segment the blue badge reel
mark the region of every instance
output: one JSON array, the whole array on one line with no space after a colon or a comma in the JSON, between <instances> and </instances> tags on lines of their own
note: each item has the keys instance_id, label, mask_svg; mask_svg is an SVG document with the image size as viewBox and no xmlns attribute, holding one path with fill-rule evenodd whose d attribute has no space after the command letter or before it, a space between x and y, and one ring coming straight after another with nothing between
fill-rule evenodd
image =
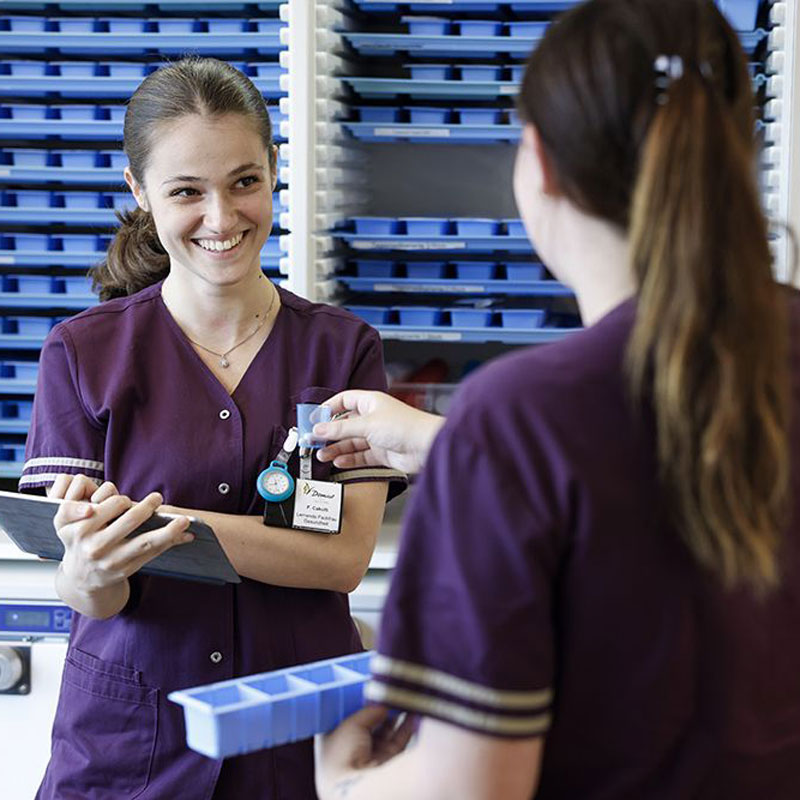
<instances>
[{"instance_id":1,"label":"blue badge reel","mask_svg":"<svg viewBox=\"0 0 800 800\"><path fill-rule=\"evenodd\" d=\"M336 534L341 532L343 496L343 486L334 482L318 481L312 479L312 447L300 447L300 474L297 480L289 473L289 459L301 440L298 428L292 428L276 458L258 475L256 485L258 493L264 500L263 521L265 525L290 528L321 533Z\"/></svg>"},{"instance_id":2,"label":"blue badge reel","mask_svg":"<svg viewBox=\"0 0 800 800\"><path fill-rule=\"evenodd\" d=\"M257 491L264 500L268 502L278 503L288 499L295 491L295 482L288 470L287 464L276 459L264 470L260 473L257 479Z\"/></svg>"}]
</instances>

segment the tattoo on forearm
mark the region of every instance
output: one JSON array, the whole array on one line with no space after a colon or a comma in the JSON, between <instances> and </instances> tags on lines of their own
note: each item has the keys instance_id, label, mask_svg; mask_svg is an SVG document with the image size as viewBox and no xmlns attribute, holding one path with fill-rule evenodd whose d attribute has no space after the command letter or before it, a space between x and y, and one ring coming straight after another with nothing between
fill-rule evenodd
<instances>
[{"instance_id":1,"label":"tattoo on forearm","mask_svg":"<svg viewBox=\"0 0 800 800\"><path fill-rule=\"evenodd\" d=\"M343 800L348 797L351 789L363 779L364 775L355 775L343 779L334 786L334 797L338 800Z\"/></svg>"}]
</instances>

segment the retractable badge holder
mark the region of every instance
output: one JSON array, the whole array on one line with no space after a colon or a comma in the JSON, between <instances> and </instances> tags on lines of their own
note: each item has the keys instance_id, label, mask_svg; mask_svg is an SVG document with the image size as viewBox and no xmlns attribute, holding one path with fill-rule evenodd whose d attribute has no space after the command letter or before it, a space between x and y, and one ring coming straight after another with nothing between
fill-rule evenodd
<instances>
[{"instance_id":1,"label":"retractable badge holder","mask_svg":"<svg viewBox=\"0 0 800 800\"><path fill-rule=\"evenodd\" d=\"M287 499L295 492L295 482L288 469L288 462L291 455L297 446L298 438L298 428L291 428L280 452L267 468L260 473L257 479L257 489L262 498L267 502L278 503Z\"/></svg>"},{"instance_id":2,"label":"retractable badge holder","mask_svg":"<svg viewBox=\"0 0 800 800\"><path fill-rule=\"evenodd\" d=\"M265 500L264 523L271 526L288 527L318 533L338 534L341 530L343 488L341 484L312 479L313 450L324 446L325 442L315 439L312 432L316 423L330 420L330 408L315 404L297 404L298 428L292 428L280 452L267 468L259 475L257 485L258 492ZM296 482L289 471L289 459L299 443L299 476Z\"/></svg>"}]
</instances>

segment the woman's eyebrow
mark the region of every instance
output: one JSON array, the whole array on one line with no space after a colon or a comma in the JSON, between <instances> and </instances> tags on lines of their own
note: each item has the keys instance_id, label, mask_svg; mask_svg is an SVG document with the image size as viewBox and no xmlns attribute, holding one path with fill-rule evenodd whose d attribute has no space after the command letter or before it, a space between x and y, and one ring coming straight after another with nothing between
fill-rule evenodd
<instances>
[{"instance_id":1,"label":"woman's eyebrow","mask_svg":"<svg viewBox=\"0 0 800 800\"><path fill-rule=\"evenodd\" d=\"M232 177L243 172L253 170L257 170L263 172L265 168L263 165L254 162L250 162L239 167L231 171L228 175L228 177Z\"/></svg>"},{"instance_id":2,"label":"woman's eyebrow","mask_svg":"<svg viewBox=\"0 0 800 800\"><path fill-rule=\"evenodd\" d=\"M228 177L232 177L246 171L255 170L263 172L265 168L261 165L254 162L251 162L240 166L228 173ZM161 183L162 186L172 183L179 182L200 182L204 180L203 178L189 175L179 175L167 179Z\"/></svg>"}]
</instances>

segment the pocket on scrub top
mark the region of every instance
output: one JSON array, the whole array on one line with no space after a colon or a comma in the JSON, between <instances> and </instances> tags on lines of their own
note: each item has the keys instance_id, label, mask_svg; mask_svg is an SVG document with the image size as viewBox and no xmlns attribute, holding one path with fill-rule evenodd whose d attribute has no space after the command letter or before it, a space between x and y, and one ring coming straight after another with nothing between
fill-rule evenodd
<instances>
[{"instance_id":1,"label":"pocket on scrub top","mask_svg":"<svg viewBox=\"0 0 800 800\"><path fill-rule=\"evenodd\" d=\"M291 396L292 412L296 415L296 404L301 403L312 403L321 404L331 398L341 390L320 386L310 386Z\"/></svg>"},{"instance_id":2,"label":"pocket on scrub top","mask_svg":"<svg viewBox=\"0 0 800 800\"><path fill-rule=\"evenodd\" d=\"M121 799L135 797L147 786L156 739L158 690L141 684L140 672L118 664L107 662L73 647L68 653L64 666L60 695L53 730L53 745L50 768L59 790L70 796L72 792L89 796L91 790L107 792L107 796Z\"/></svg>"}]
</instances>

